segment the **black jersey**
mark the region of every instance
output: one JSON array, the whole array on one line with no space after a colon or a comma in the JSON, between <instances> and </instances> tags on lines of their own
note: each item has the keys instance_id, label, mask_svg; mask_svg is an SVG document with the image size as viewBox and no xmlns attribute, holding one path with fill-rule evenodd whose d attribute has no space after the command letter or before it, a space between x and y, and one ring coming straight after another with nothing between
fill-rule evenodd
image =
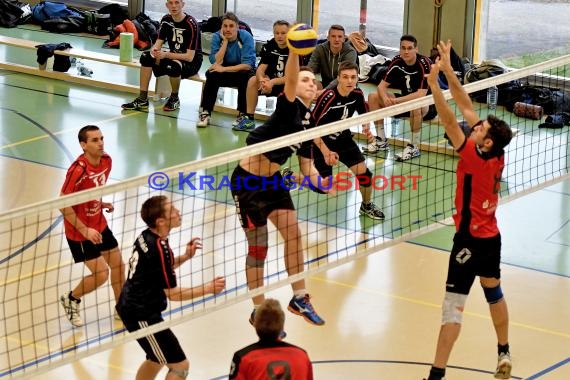
<instances>
[{"instance_id":1,"label":"black jersey","mask_svg":"<svg viewBox=\"0 0 570 380\"><path fill-rule=\"evenodd\" d=\"M368 107L361 89L357 88L350 92L346 97L341 95L338 91L337 87L326 90L321 94L312 113L315 120L315 124L319 126L329 123L349 118L353 116L356 111L360 116L368 111ZM338 136L342 132L339 132L329 137Z\"/></svg>"},{"instance_id":2,"label":"black jersey","mask_svg":"<svg viewBox=\"0 0 570 380\"><path fill-rule=\"evenodd\" d=\"M167 300L164 290L177 287L176 276L172 267L174 260L173 254L167 239L162 239L147 228L137 238L133 246L133 251L130 259L127 279L123 287L117 306L117 310L122 317L133 318L137 320L146 320L150 317L165 310L167 306Z\"/></svg>"},{"instance_id":3,"label":"black jersey","mask_svg":"<svg viewBox=\"0 0 570 380\"><path fill-rule=\"evenodd\" d=\"M429 89L426 76L430 71L431 65L431 60L424 56L417 54L416 62L412 65L408 66L399 54L393 59L383 80L388 83L389 83L391 88L395 88L400 90L404 96L415 92L421 89Z\"/></svg>"},{"instance_id":4,"label":"black jersey","mask_svg":"<svg viewBox=\"0 0 570 380\"><path fill-rule=\"evenodd\" d=\"M264 124L250 132L246 140L247 145L258 143L281 137L315 127L314 120L309 109L297 98L291 103L283 93L277 99L276 110ZM303 157L310 158L311 156L312 140L303 142L264 153L265 156L272 162L282 165L289 159L294 152Z\"/></svg>"},{"instance_id":5,"label":"black jersey","mask_svg":"<svg viewBox=\"0 0 570 380\"><path fill-rule=\"evenodd\" d=\"M158 38L168 43L169 48L171 53L185 53L189 50L195 50L195 55L201 55L201 35L199 26L196 20L191 16L186 14L184 19L178 23L174 21L171 15L167 14L161 19L159 32L158 33Z\"/></svg>"},{"instance_id":6,"label":"black jersey","mask_svg":"<svg viewBox=\"0 0 570 380\"><path fill-rule=\"evenodd\" d=\"M289 49L287 47L283 48L280 48L274 38L273 38L264 44L259 54L261 58L259 64L266 64L267 66L265 73L270 79L283 77L284 75L285 65L287 61L289 53Z\"/></svg>"}]
</instances>

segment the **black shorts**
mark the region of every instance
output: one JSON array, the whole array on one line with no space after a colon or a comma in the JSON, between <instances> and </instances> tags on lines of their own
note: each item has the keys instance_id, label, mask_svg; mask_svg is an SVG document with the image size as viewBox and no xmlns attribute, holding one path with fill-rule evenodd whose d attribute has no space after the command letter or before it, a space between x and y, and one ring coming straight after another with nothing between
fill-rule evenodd
<instances>
[{"instance_id":1,"label":"black shorts","mask_svg":"<svg viewBox=\"0 0 570 380\"><path fill-rule=\"evenodd\" d=\"M93 244L90 240L78 241L67 239L69 247L75 263L85 262L100 257L102 252L111 250L118 247L118 243L109 227L107 227L101 232L102 238L102 244Z\"/></svg>"},{"instance_id":2,"label":"black shorts","mask_svg":"<svg viewBox=\"0 0 570 380\"><path fill-rule=\"evenodd\" d=\"M172 64L181 65L181 78L185 79L197 74L201 68L202 62L202 56L197 54L192 62L184 61L180 61L168 59L162 59L159 65L154 64L152 67L153 73L156 77L167 75L168 71L166 68L167 65Z\"/></svg>"},{"instance_id":3,"label":"black shorts","mask_svg":"<svg viewBox=\"0 0 570 380\"><path fill-rule=\"evenodd\" d=\"M446 290L453 293L468 294L476 276L500 279L501 239L500 234L490 238L477 238L456 233L453 240L454 242L449 260L448 273L446 284Z\"/></svg>"},{"instance_id":4,"label":"black shorts","mask_svg":"<svg viewBox=\"0 0 570 380\"><path fill-rule=\"evenodd\" d=\"M349 168L366 160L365 159L360 149L352 137L350 130L344 130L336 136L327 135L322 138L327 147L332 151L338 153L340 162L341 162ZM332 167L326 164L321 151L317 146L313 146L313 156L315 168L317 169L321 177L327 177L332 175Z\"/></svg>"},{"instance_id":5,"label":"black shorts","mask_svg":"<svg viewBox=\"0 0 570 380\"><path fill-rule=\"evenodd\" d=\"M259 227L267 225L268 216L272 211L281 209L288 210L295 210L290 194L289 189L283 183L283 179L280 172L276 172L272 177L264 177L256 176L248 172L238 165L233 171L231 179L231 190L241 224L243 228Z\"/></svg>"},{"instance_id":6,"label":"black shorts","mask_svg":"<svg viewBox=\"0 0 570 380\"><path fill-rule=\"evenodd\" d=\"M427 113L423 116L423 121L428 121L433 119L437 116L437 112L436 108L434 104L430 104L432 105L429 105ZM394 116L398 118L408 117L411 116L409 112L405 112ZM403 94L397 93L395 95L396 97L400 97L404 96Z\"/></svg>"},{"instance_id":7,"label":"black shorts","mask_svg":"<svg viewBox=\"0 0 570 380\"><path fill-rule=\"evenodd\" d=\"M146 359L163 365L183 362L186 358L185 354L178 340L174 334L170 329L166 329L136 340L146 353ZM137 321L126 319L122 319L123 324L129 332L133 332L158 323L162 322L163 320L159 313L156 316L144 321Z\"/></svg>"}]
</instances>

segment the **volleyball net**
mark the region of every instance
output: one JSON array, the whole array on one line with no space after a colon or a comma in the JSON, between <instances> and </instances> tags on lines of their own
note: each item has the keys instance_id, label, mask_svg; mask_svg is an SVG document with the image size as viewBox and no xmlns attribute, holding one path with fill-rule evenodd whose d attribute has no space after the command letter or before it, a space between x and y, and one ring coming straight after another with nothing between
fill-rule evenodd
<instances>
[{"instance_id":1,"label":"volleyball net","mask_svg":"<svg viewBox=\"0 0 570 380\"><path fill-rule=\"evenodd\" d=\"M405 112L432 104L432 97L427 97L274 140L234 150L120 182L21 208L0 214L0 278L3 300L0 312L0 378L29 377L93 354L248 299L255 295L273 290L305 277L333 268L448 224L454 211L455 173L458 158L443 136L445 130L436 120L422 123L421 156L400 163L393 158L408 142L410 135L409 119L393 117ZM146 227L139 214L142 203L153 195L167 195L181 211L183 225L170 233L170 244L176 254L183 253L190 237L201 237L204 248L193 259L176 269L180 287L197 286L220 275L226 277L226 290L220 294L186 302L170 302L164 314L165 322L129 335L113 317L115 301L109 283L82 298L81 309L84 327L72 328L58 301L60 295L69 292L88 272L84 265L74 265L65 237L60 209L100 197L115 206L114 212L106 215L110 227L118 240L124 263L128 262L135 239ZM237 218L235 205L232 199L229 178L240 159L351 128L359 145L367 144L359 132L360 126L383 118L391 145L390 150L366 157L366 163L372 174L373 201L385 214L385 221L373 220L358 213L362 199L355 176L342 164L334 168L337 196L319 194L300 184L294 185L291 193L298 215L305 260L305 272L288 277L283 258L284 244L276 229L269 223L269 251L265 266L265 286L252 291L248 290L245 276L246 238ZM551 102L547 113L553 115L552 122L544 126L545 118L538 120L519 117L500 105L494 110L488 110L485 103L473 103L483 119L490 112L510 124L515 135L506 150L506 165L501 181L501 197L504 202L568 178L568 127L555 125L570 102L570 55L464 86L470 94L484 94L489 86L499 86L499 100L506 83L516 83L550 88ZM287 165L297 172L299 168L295 155Z\"/></svg>"}]
</instances>

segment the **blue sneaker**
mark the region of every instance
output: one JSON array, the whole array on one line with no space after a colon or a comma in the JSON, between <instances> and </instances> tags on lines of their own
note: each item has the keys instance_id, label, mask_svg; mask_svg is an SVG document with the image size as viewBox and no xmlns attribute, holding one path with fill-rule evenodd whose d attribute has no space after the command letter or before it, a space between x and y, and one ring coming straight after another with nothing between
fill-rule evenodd
<instances>
[{"instance_id":1,"label":"blue sneaker","mask_svg":"<svg viewBox=\"0 0 570 380\"><path fill-rule=\"evenodd\" d=\"M256 310L255 308L250 315L249 322L253 327L254 323L254 322ZM285 331L281 331L279 338L281 340L283 340L287 335Z\"/></svg>"},{"instance_id":2,"label":"blue sneaker","mask_svg":"<svg viewBox=\"0 0 570 380\"><path fill-rule=\"evenodd\" d=\"M315 311L310 301L310 297L307 293L302 297L293 296L288 306L288 310L294 314L301 316L309 323L314 325L321 326L325 324L325 322Z\"/></svg>"},{"instance_id":3,"label":"blue sneaker","mask_svg":"<svg viewBox=\"0 0 570 380\"><path fill-rule=\"evenodd\" d=\"M244 115L237 125L233 126L232 129L237 131L241 131L248 132L254 129L255 129L255 124L254 120L251 119Z\"/></svg>"}]
</instances>

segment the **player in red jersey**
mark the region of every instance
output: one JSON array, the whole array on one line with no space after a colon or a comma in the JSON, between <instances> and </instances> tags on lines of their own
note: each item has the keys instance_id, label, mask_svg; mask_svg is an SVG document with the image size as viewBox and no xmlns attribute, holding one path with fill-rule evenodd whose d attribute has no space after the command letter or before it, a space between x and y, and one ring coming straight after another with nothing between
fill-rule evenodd
<instances>
[{"instance_id":1,"label":"player in red jersey","mask_svg":"<svg viewBox=\"0 0 570 380\"><path fill-rule=\"evenodd\" d=\"M450 60L451 41L438 43L440 58L432 67L427 79L433 94L435 105L448 137L460 157L457 168L457 184L455 200L456 211L454 218L456 229L453 246L449 260L445 297L442 308L442 321L435 358L427 380L444 380L446 366L452 349L460 331L463 311L467 296L476 276L478 276L490 309L490 313L498 341L498 362L494 378L509 380L512 366L509 350L508 335L508 309L500 285L500 261L501 237L497 224L495 213L498 203L501 174L504 167L504 147L511 141L512 133L508 124L492 115L488 115L486 120L480 120L474 109L470 99L455 75ZM437 78L441 70L448 81L451 93L466 122L472 127L467 137L458 124L454 112L445 100Z\"/></svg>"},{"instance_id":2,"label":"player in red jersey","mask_svg":"<svg viewBox=\"0 0 570 380\"><path fill-rule=\"evenodd\" d=\"M285 315L278 301L274 299L266 299L258 308L255 317L254 324L259 341L241 349L234 354L231 365L229 379L246 380L284 379L297 380L313 380L312 364L305 350L291 344L281 341L280 335L284 328Z\"/></svg>"},{"instance_id":3,"label":"player in red jersey","mask_svg":"<svg viewBox=\"0 0 570 380\"><path fill-rule=\"evenodd\" d=\"M106 282L109 276L109 268L111 273L111 285L113 289L115 300L118 300L125 278L125 269L117 241L108 226L102 211L113 212L113 204L97 199L61 209L64 219L65 234L75 263L83 262L91 274L85 276L75 288L67 294L60 297L60 301L72 325L79 328L83 323L79 311L82 296L91 292ZM61 190L61 196L105 185L110 173L112 165L111 157L104 150L103 135L97 126L89 125L81 128L77 136L84 153L78 157L68 169L65 181Z\"/></svg>"}]
</instances>

